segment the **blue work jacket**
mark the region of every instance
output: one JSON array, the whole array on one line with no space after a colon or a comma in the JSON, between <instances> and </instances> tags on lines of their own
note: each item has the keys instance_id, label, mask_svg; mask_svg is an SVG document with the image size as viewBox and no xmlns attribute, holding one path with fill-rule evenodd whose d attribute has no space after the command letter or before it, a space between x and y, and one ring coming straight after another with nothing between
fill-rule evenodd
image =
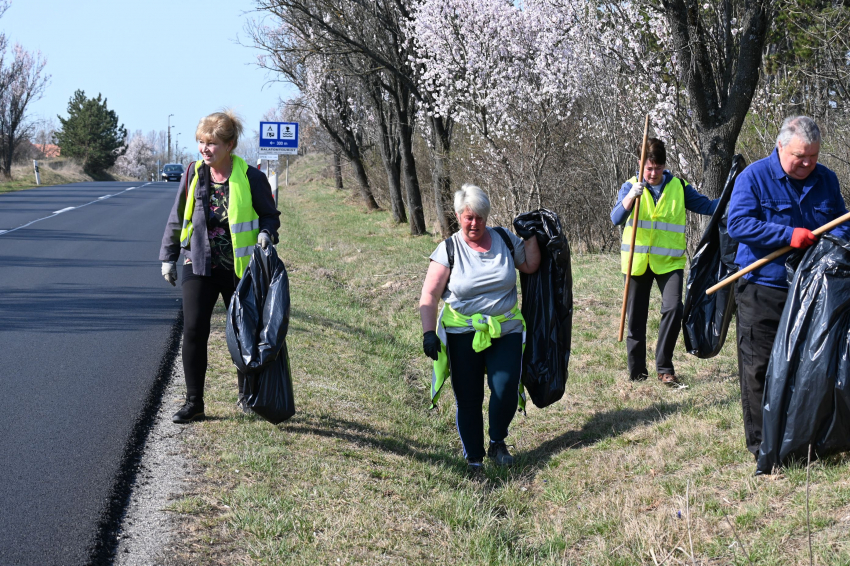
<instances>
[{"instance_id":1,"label":"blue work jacket","mask_svg":"<svg viewBox=\"0 0 850 566\"><path fill-rule=\"evenodd\" d=\"M796 182L802 185L801 190L795 187L780 165L777 149L771 155L749 165L738 177L728 207L728 234L739 243L736 262L741 269L779 249L790 244L794 228L803 227L813 230L846 213L846 208L835 173L819 163L815 169L805 180ZM750 282L772 287L787 288L785 264L787 253L744 276ZM843 239L850 239L850 227L845 223L829 232Z\"/></svg>"}]
</instances>

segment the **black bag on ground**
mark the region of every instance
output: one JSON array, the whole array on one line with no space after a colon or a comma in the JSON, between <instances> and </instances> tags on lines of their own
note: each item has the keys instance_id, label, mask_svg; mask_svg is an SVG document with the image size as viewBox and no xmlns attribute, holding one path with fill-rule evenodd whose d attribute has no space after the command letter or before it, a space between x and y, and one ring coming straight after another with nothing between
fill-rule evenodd
<instances>
[{"instance_id":1,"label":"black bag on ground","mask_svg":"<svg viewBox=\"0 0 850 566\"><path fill-rule=\"evenodd\" d=\"M726 211L737 176L746 167L742 155L736 155L717 206L691 260L687 283L682 323L684 343L687 351L699 358L711 358L718 354L724 344L729 326L736 309L734 285L729 285L708 296L705 290L739 270L735 261L738 244L728 235Z\"/></svg>"},{"instance_id":2,"label":"black bag on ground","mask_svg":"<svg viewBox=\"0 0 850 566\"><path fill-rule=\"evenodd\" d=\"M763 416L762 441L758 455L757 474L770 474L775 466L782 466L792 459L806 460L810 443L813 458L850 449L850 390L847 385L850 368L850 250L850 243L827 234L805 252L792 254L786 262L790 281L788 295L772 350L767 372L763 397Z\"/></svg>"},{"instance_id":3,"label":"black bag on ground","mask_svg":"<svg viewBox=\"0 0 850 566\"><path fill-rule=\"evenodd\" d=\"M272 245L264 250L258 244L232 298L227 312L226 340L233 362L246 375L245 390L248 407L268 421L277 424L291 418L295 412L291 375L286 340L290 311L290 301L288 277L285 267Z\"/></svg>"},{"instance_id":4,"label":"black bag on ground","mask_svg":"<svg viewBox=\"0 0 850 566\"><path fill-rule=\"evenodd\" d=\"M522 382L532 401L538 407L543 408L557 401L563 396L568 375L568 367L570 356L573 307L571 260L569 244L557 214L546 209L519 214L512 222L517 234L526 239L535 234L541 253L541 260L539 270L531 275L520 273L522 296L522 313L527 325L526 344L523 359Z\"/></svg>"}]
</instances>

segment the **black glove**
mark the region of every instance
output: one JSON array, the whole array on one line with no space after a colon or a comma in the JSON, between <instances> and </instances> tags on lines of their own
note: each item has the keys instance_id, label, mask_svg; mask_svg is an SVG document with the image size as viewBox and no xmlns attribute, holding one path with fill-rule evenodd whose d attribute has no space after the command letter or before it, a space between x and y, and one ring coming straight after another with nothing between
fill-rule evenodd
<instances>
[{"instance_id":1,"label":"black glove","mask_svg":"<svg viewBox=\"0 0 850 566\"><path fill-rule=\"evenodd\" d=\"M423 334L423 347L424 353L435 361L438 359L438 355L441 350L441 342L435 331L428 331Z\"/></svg>"}]
</instances>

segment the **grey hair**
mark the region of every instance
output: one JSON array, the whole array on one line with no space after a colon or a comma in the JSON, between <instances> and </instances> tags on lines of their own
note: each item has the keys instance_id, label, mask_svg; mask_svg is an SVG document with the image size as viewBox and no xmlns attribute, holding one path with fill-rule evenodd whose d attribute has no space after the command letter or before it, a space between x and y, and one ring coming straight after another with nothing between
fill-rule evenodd
<instances>
[{"instance_id":1,"label":"grey hair","mask_svg":"<svg viewBox=\"0 0 850 566\"><path fill-rule=\"evenodd\" d=\"M481 188L475 185L469 184L463 184L461 189L455 192L454 199L454 210L458 215L462 214L465 209L469 208L472 212L486 220L489 215L491 206L489 198Z\"/></svg>"},{"instance_id":2,"label":"grey hair","mask_svg":"<svg viewBox=\"0 0 850 566\"><path fill-rule=\"evenodd\" d=\"M821 142L821 135L819 127L814 120L806 116L790 116L783 121L777 139L777 145L786 146L790 143L793 137L798 137L804 144L812 144Z\"/></svg>"}]
</instances>

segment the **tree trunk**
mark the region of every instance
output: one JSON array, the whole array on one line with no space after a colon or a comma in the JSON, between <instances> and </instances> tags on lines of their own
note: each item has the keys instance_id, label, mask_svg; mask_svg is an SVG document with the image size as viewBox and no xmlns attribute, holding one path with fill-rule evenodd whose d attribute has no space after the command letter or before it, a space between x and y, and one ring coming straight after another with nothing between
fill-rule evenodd
<instances>
[{"instance_id":1,"label":"tree trunk","mask_svg":"<svg viewBox=\"0 0 850 566\"><path fill-rule=\"evenodd\" d=\"M715 199L721 192L732 161L736 142L758 83L763 50L771 20L771 4L769 0L757 0L744 3L740 18L743 30L738 36L739 43L735 46L729 34L726 39L728 45L725 58L716 59L707 45L707 28L702 18L698 3L687 0L661 0L669 23L675 49L681 57L680 65L686 75L685 81L696 123L703 169L703 192Z\"/></svg>"},{"instance_id":2,"label":"tree trunk","mask_svg":"<svg viewBox=\"0 0 850 566\"><path fill-rule=\"evenodd\" d=\"M392 216L396 223L406 223L407 219L401 192L400 178L401 174L401 160L398 140L389 131L385 109L378 107L378 143L383 165L387 175Z\"/></svg>"},{"instance_id":3,"label":"tree trunk","mask_svg":"<svg viewBox=\"0 0 850 566\"><path fill-rule=\"evenodd\" d=\"M741 118L740 123L736 120L730 123L721 124L714 129L700 128L698 133L703 167L703 191L711 198L718 198L723 188L731 166L735 150L735 145L743 120Z\"/></svg>"},{"instance_id":4,"label":"tree trunk","mask_svg":"<svg viewBox=\"0 0 850 566\"><path fill-rule=\"evenodd\" d=\"M442 118L432 118L433 140L432 156L434 164L433 171L433 193L437 218L440 223L442 237L447 238L457 231L458 227L455 215L450 213L451 205L446 204L451 201L451 181L447 166L450 148L450 133L451 125L444 123Z\"/></svg>"},{"instance_id":5,"label":"tree trunk","mask_svg":"<svg viewBox=\"0 0 850 566\"><path fill-rule=\"evenodd\" d=\"M382 160L387 175L391 204L393 218L396 223L406 223L407 219L401 191L401 157L397 146L398 140L391 140L387 135L381 134L379 144ZM394 143L396 147L389 145Z\"/></svg>"},{"instance_id":6,"label":"tree trunk","mask_svg":"<svg viewBox=\"0 0 850 566\"><path fill-rule=\"evenodd\" d=\"M427 231L424 216L421 193L413 151L413 114L410 108L411 98L408 89L400 87L392 94L399 125L399 147L401 162L401 173L404 181L407 198L407 203L410 216L410 235L424 235Z\"/></svg>"},{"instance_id":7,"label":"tree trunk","mask_svg":"<svg viewBox=\"0 0 850 566\"><path fill-rule=\"evenodd\" d=\"M357 138L351 130L346 129L341 132L337 132L330 124L326 117L320 114L316 114L317 119L325 130L335 142L339 151L345 154L347 158L354 168L360 191L364 203L369 210L378 210L380 209L375 200L372 193L362 160Z\"/></svg>"},{"instance_id":8,"label":"tree trunk","mask_svg":"<svg viewBox=\"0 0 850 566\"><path fill-rule=\"evenodd\" d=\"M372 211L380 209L372 193L367 175L363 164L359 146L350 130L346 130L346 134L349 139L348 141L350 158L360 190L361 196L368 210Z\"/></svg>"},{"instance_id":9,"label":"tree trunk","mask_svg":"<svg viewBox=\"0 0 850 566\"><path fill-rule=\"evenodd\" d=\"M335 185L337 190L343 190L344 188L343 184L342 171L341 156L341 152L337 150L333 154L333 167L334 171Z\"/></svg>"}]
</instances>

